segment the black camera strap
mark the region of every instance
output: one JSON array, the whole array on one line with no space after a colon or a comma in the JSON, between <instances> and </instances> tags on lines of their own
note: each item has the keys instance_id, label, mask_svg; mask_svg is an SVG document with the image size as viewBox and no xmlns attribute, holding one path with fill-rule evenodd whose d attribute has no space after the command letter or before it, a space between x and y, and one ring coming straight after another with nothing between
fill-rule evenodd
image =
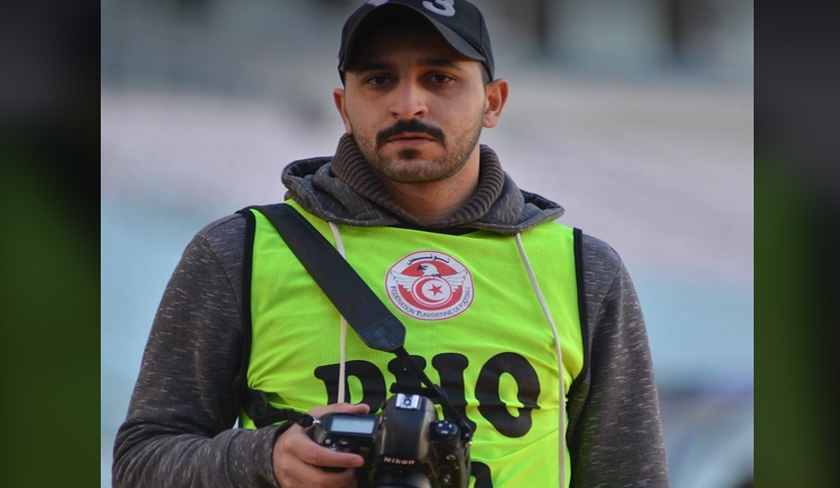
<instances>
[{"instance_id":1,"label":"black camera strap","mask_svg":"<svg viewBox=\"0 0 840 488\"><path fill-rule=\"evenodd\" d=\"M300 213L285 203L253 207L269 219L290 249L315 280L334 305L367 346L380 351L391 352L401 359L404 367L410 368L435 396L432 400L440 404L447 416L457 422L465 439L469 440L472 436L471 429L466 421L451 404L445 391L431 381L420 366L415 362L404 348L405 326L387 308L344 258L338 252Z\"/></svg>"}]
</instances>

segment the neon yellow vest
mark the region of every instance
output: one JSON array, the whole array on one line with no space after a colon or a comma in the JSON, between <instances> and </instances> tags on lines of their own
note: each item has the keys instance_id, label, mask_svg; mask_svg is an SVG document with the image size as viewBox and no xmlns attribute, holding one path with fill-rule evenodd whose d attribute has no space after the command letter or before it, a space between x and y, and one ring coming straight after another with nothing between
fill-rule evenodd
<instances>
[{"instance_id":1,"label":"neon yellow vest","mask_svg":"<svg viewBox=\"0 0 840 488\"><path fill-rule=\"evenodd\" d=\"M554 337L513 237L480 230L457 236L399 228L338 226L347 260L406 328L405 348L411 355L424 357L426 375L446 390L451 400L473 426L474 440L471 450L472 475L493 480L479 485L506 488L559 486L559 384ZM256 222L252 260L251 302L252 345L247 377L248 388L267 392L272 406L305 412L312 407L337 402L341 316L291 252L266 217L252 209ZM549 221L521 235L525 252L557 328L562 350L565 393L582 368L583 354L576 282L573 229ZM346 389L349 403L367 402L374 410L390 394L388 389L403 373L397 368L389 368L394 355L368 348L348 326L346 338ZM329 241L335 243L329 224L306 212L293 202L287 202L307 218ZM255 425L243 413L241 425L251 429ZM566 479L570 479L568 450Z\"/></svg>"}]
</instances>

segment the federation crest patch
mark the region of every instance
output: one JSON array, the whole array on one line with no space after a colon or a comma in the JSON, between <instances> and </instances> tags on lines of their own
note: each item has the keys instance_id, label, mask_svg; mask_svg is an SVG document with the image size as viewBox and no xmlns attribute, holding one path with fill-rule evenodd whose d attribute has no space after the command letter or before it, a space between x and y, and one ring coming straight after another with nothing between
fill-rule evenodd
<instances>
[{"instance_id":1,"label":"federation crest patch","mask_svg":"<svg viewBox=\"0 0 840 488\"><path fill-rule=\"evenodd\" d=\"M385 280L386 292L391 302L402 312L411 317L422 320L431 321L448 319L463 313L472 303L474 296L472 276L465 266L447 254L436 251L419 251L403 257L388 270Z\"/></svg>"}]
</instances>

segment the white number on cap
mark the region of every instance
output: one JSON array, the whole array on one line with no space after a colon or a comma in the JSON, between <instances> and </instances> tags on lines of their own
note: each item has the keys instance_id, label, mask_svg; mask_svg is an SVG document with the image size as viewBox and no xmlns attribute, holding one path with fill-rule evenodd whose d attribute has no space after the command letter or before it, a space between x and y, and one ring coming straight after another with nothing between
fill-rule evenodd
<instances>
[{"instance_id":1,"label":"white number on cap","mask_svg":"<svg viewBox=\"0 0 840 488\"><path fill-rule=\"evenodd\" d=\"M429 1L424 1L422 4L426 9L434 13L444 16L450 17L455 15L454 0L437 0L433 3Z\"/></svg>"},{"instance_id":2,"label":"white number on cap","mask_svg":"<svg viewBox=\"0 0 840 488\"><path fill-rule=\"evenodd\" d=\"M384 4L388 2L390 0L369 0L365 3L375 6L379 6Z\"/></svg>"}]
</instances>

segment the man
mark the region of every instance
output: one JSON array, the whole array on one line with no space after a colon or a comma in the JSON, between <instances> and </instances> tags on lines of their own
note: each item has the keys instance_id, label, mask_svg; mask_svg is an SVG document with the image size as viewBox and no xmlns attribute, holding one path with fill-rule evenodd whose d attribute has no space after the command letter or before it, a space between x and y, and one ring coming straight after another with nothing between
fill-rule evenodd
<instances>
[{"instance_id":1,"label":"man","mask_svg":"<svg viewBox=\"0 0 840 488\"><path fill-rule=\"evenodd\" d=\"M508 82L496 77L488 33L481 13L467 1L370 1L351 15L343 29L338 68L344 88L334 90L334 101L346 128L333 157L292 162L282 173L289 204L328 238L406 327L405 347L425 373L441 386L473 436L469 452L471 487L518 488L528 486L669 486L655 385L644 323L632 282L618 255L606 243L556 222L563 209L549 200L518 189L490 148L479 144L480 131L497 125L508 95ZM312 441L310 421L331 412L374 414L407 374L389 354L371 349L345 327L340 316L258 208L248 208L202 228L188 246L167 287L153 325L126 420L115 438L113 474L114 486L297 487L363 486L356 473L366 460L358 454L328 448Z\"/></svg>"}]
</instances>

